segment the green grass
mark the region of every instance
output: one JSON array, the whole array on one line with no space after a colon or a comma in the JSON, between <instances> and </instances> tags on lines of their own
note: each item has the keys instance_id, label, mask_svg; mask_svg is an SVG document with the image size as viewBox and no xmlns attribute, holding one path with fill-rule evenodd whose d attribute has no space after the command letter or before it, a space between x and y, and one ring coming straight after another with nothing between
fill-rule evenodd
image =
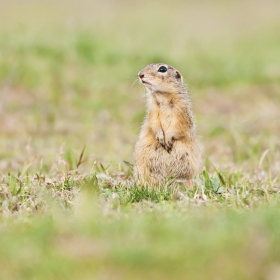
<instances>
[{"instance_id":1,"label":"green grass","mask_svg":"<svg viewBox=\"0 0 280 280\"><path fill-rule=\"evenodd\" d=\"M0 278L7 279L255 279L275 280L280 278L280 209L280 184L279 180L280 164L280 68L279 5L278 1L258 2L248 0L224 3L219 1L158 1L148 2L108 1L102 4L95 1L84 1L77 5L75 1L69 1L67 7L61 0L54 3L44 0L23 5L18 0L16 5L4 0L0 5L0 249ZM148 64L161 61L168 63L179 69L189 87L204 156L204 164L192 190L186 190L182 187L153 189L149 186L139 186L128 183L132 173L133 150L145 113L144 89L138 84L133 85L139 71Z\"/></svg>"}]
</instances>

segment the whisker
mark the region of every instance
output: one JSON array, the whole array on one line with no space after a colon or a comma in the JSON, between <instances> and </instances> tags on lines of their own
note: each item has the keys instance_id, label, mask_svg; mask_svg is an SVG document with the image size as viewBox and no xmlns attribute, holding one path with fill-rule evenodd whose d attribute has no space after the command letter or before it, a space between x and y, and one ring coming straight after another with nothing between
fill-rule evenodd
<instances>
[{"instance_id":1,"label":"whisker","mask_svg":"<svg viewBox=\"0 0 280 280\"><path fill-rule=\"evenodd\" d=\"M135 84L136 83L138 82L138 78L136 78L133 83L130 87L131 89Z\"/></svg>"}]
</instances>

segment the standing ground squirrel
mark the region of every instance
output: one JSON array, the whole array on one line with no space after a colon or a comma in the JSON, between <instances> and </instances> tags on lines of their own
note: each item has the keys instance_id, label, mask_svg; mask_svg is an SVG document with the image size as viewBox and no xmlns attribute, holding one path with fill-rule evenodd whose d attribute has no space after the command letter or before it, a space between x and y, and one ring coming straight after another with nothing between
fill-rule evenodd
<instances>
[{"instance_id":1,"label":"standing ground squirrel","mask_svg":"<svg viewBox=\"0 0 280 280\"><path fill-rule=\"evenodd\" d=\"M135 167L134 170L134 178L141 184L150 184L153 186L158 186L166 184L173 184L177 182L184 182L187 188L193 187L193 180L199 169L201 160L201 153L197 138L195 122L191 109L191 102L182 76L178 70L171 66L161 63L147 65L143 70L138 73L140 82L144 85L147 91L147 113L137 142L135 147L134 156Z\"/></svg>"}]
</instances>

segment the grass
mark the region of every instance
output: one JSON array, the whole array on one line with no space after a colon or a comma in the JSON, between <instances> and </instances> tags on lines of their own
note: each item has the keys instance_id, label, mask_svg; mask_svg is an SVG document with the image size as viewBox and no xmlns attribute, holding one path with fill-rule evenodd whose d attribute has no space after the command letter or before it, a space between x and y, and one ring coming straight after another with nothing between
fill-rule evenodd
<instances>
[{"instance_id":1,"label":"grass","mask_svg":"<svg viewBox=\"0 0 280 280\"><path fill-rule=\"evenodd\" d=\"M280 188L279 177L280 165L279 118L280 94L279 4L272 0L264 3L247 0L229 3L198 1L153 2L115 1L111 0L103 4L85 1L77 6L75 1L63 2L31 1L23 7L19 0L16 6L4 0L0 5L0 206L0 279L274 279L280 278L279 217ZM127 183L132 173L131 167L133 150L145 112L144 89L138 84L132 85L141 69L148 64L161 61L168 63L179 69L189 87L205 160L201 172L197 177L194 189L186 191L182 187L153 189L148 186L135 186Z\"/></svg>"}]
</instances>

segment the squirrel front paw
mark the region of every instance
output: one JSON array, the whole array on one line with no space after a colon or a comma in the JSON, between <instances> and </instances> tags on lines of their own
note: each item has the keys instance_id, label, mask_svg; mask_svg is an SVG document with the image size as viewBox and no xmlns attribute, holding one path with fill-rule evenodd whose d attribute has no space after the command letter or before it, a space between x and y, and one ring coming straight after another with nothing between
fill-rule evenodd
<instances>
[{"instance_id":1,"label":"squirrel front paw","mask_svg":"<svg viewBox=\"0 0 280 280\"><path fill-rule=\"evenodd\" d=\"M167 152L170 153L172 151L174 140L174 138L172 137L169 138L165 137L165 140L166 144L165 144Z\"/></svg>"},{"instance_id":2,"label":"squirrel front paw","mask_svg":"<svg viewBox=\"0 0 280 280\"><path fill-rule=\"evenodd\" d=\"M156 139L164 149L165 147L165 141L163 133L159 134L156 136Z\"/></svg>"},{"instance_id":3,"label":"squirrel front paw","mask_svg":"<svg viewBox=\"0 0 280 280\"><path fill-rule=\"evenodd\" d=\"M169 153L171 152L173 147L174 137L168 137L164 135L163 131L159 132L156 136L156 139L165 150Z\"/></svg>"}]
</instances>

